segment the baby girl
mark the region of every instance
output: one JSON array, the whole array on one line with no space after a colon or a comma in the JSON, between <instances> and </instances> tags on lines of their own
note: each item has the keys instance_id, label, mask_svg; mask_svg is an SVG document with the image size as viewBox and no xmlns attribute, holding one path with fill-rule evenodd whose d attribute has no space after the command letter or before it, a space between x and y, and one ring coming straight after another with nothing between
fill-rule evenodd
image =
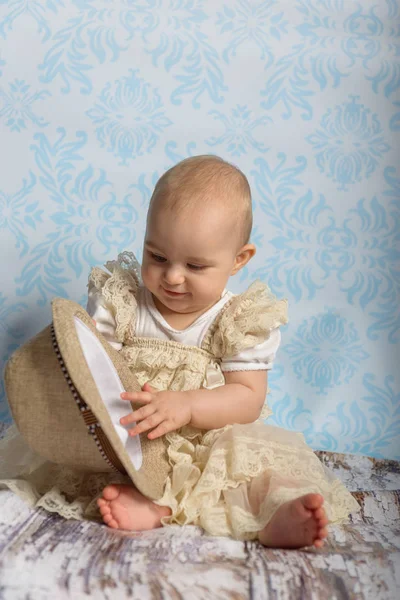
<instances>
[{"instance_id":1,"label":"baby girl","mask_svg":"<svg viewBox=\"0 0 400 600\"><path fill-rule=\"evenodd\" d=\"M197 156L182 161L165 173L157 183L149 205L141 268L126 252L107 266L112 275L94 268L89 281L88 310L98 329L125 357L136 373L142 388L142 392L121 394L122 399L142 405L120 420L132 436L145 432L151 440L166 435L171 474L166 483L163 497L157 502L150 501L133 486L120 484L107 485L97 503L104 521L109 527L130 530L153 529L170 523L199 525L212 535L229 535L239 539L257 539L266 546L284 548L321 547L327 535L327 524L347 520L348 513L359 510L358 504L347 490L322 464L300 434L264 424L263 419L272 413L264 404L267 391L267 377L280 343L279 325L286 323L286 301L276 299L265 284L255 281L244 294L234 295L226 289L229 278L248 264L257 250L250 240L252 224L252 203L248 181L239 169L215 156Z\"/></svg>"}]
</instances>

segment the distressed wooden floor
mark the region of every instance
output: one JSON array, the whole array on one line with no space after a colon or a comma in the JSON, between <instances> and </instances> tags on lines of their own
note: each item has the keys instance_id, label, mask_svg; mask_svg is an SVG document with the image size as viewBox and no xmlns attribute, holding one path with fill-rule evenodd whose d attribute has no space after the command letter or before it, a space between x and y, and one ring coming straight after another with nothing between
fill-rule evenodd
<instances>
[{"instance_id":1,"label":"distressed wooden floor","mask_svg":"<svg viewBox=\"0 0 400 600\"><path fill-rule=\"evenodd\" d=\"M95 522L66 521L60 517L26 507L21 500L8 491L0 490L0 599L4 600L121 599L144 600L273 600L400 600L400 462L382 461L359 456L317 452L320 457L352 491L363 509L348 525L332 527L325 548L288 551L265 549L257 543L243 543L228 539L208 537L195 527L172 527L138 534L113 531Z\"/></svg>"}]
</instances>

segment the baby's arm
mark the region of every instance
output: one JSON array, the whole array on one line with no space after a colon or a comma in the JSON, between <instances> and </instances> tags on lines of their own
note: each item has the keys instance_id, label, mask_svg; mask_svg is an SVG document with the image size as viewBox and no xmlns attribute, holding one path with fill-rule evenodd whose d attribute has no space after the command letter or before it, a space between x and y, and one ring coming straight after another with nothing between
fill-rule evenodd
<instances>
[{"instance_id":1,"label":"baby's arm","mask_svg":"<svg viewBox=\"0 0 400 600\"><path fill-rule=\"evenodd\" d=\"M264 404L267 390L267 379L268 371L272 365L281 340L279 328L271 331L268 339L252 348L246 349L233 356L224 358L221 365L225 380L225 385L215 389L204 389L189 392L191 409L191 423L194 427L209 429L219 428L231 423L247 423L255 421L260 415Z\"/></svg>"},{"instance_id":2,"label":"baby's arm","mask_svg":"<svg viewBox=\"0 0 400 600\"><path fill-rule=\"evenodd\" d=\"M224 372L226 384L212 390L204 389L185 392L191 408L191 425L201 429L216 429L232 423L249 423L255 421L260 415L265 399L267 388L267 371L250 370L252 371L244 371Z\"/></svg>"}]
</instances>

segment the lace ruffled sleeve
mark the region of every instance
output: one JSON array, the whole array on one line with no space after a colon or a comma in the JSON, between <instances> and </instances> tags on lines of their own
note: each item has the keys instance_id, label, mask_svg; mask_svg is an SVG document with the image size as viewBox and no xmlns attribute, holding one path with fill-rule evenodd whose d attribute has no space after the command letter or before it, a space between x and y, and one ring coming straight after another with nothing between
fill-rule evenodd
<instances>
[{"instance_id":1,"label":"lace ruffled sleeve","mask_svg":"<svg viewBox=\"0 0 400 600\"><path fill-rule=\"evenodd\" d=\"M205 341L208 348L214 356L227 362L231 358L236 357L248 349L262 346L270 337L272 332L282 325L287 323L287 299L279 300L273 295L268 287L260 281L256 281L243 293L236 296L228 303L211 328Z\"/></svg>"},{"instance_id":2,"label":"lace ruffled sleeve","mask_svg":"<svg viewBox=\"0 0 400 600\"><path fill-rule=\"evenodd\" d=\"M135 332L137 305L136 295L140 284L140 266L133 254L128 252L119 253L117 261L109 261L104 266L109 272L95 266L91 271L88 284L88 312L96 320L97 326L113 346L120 350L122 344L129 345L135 336Z\"/></svg>"},{"instance_id":3,"label":"lace ruffled sleeve","mask_svg":"<svg viewBox=\"0 0 400 600\"><path fill-rule=\"evenodd\" d=\"M281 342L281 334L279 328L274 328L270 333L269 338L254 347L245 349L233 356L228 356L221 359L221 368L222 372L266 370L272 369L274 360Z\"/></svg>"}]
</instances>

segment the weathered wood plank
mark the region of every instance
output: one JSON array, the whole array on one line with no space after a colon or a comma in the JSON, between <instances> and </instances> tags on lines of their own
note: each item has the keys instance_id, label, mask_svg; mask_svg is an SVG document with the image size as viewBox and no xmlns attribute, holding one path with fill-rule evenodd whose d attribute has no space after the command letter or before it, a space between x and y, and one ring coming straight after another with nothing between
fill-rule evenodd
<instances>
[{"instance_id":1,"label":"weathered wood plank","mask_svg":"<svg viewBox=\"0 0 400 600\"><path fill-rule=\"evenodd\" d=\"M228 539L207 537L195 527L175 527L139 534L116 532L94 522L65 521L60 517L29 509L7 490L0 493L1 508L0 531L0 598L5 600L61 598L89 598L175 599L272 599L357 599L394 600L399 585L400 547L400 522L393 518L394 509L388 512L389 518L386 523L368 524L357 514L358 522L333 528L324 548L289 551L265 549L256 543L243 543Z\"/></svg>"}]
</instances>

